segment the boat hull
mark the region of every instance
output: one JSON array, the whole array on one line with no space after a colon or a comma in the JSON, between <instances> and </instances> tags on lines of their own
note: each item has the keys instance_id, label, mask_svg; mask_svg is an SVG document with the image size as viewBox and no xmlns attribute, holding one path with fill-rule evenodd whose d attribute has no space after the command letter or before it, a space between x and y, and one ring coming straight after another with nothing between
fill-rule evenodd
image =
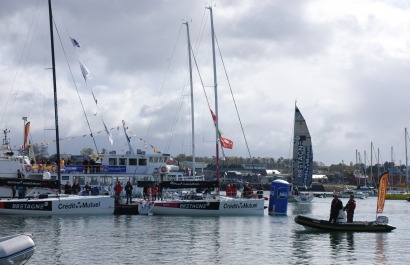
<instances>
[{"instance_id":1,"label":"boat hull","mask_svg":"<svg viewBox=\"0 0 410 265\"><path fill-rule=\"evenodd\" d=\"M213 200L183 200L161 201L156 201L149 212L149 214L158 215L175 215L198 216L247 216L264 215L264 199L231 199L229 200L219 199Z\"/></svg>"},{"instance_id":2,"label":"boat hull","mask_svg":"<svg viewBox=\"0 0 410 265\"><path fill-rule=\"evenodd\" d=\"M406 200L410 195L409 193L387 193L386 196L386 200Z\"/></svg>"},{"instance_id":3,"label":"boat hull","mask_svg":"<svg viewBox=\"0 0 410 265\"><path fill-rule=\"evenodd\" d=\"M369 221L371 222L363 221L358 221L351 223L332 223L326 220L321 220L308 217L300 215L297 215L294 220L297 223L303 226L308 230L316 230L334 232L389 232L395 229L395 227L387 224L382 224L375 221Z\"/></svg>"},{"instance_id":4,"label":"boat hull","mask_svg":"<svg viewBox=\"0 0 410 265\"><path fill-rule=\"evenodd\" d=\"M33 254L36 246L30 235L25 234L16 235L3 237L0 237L0 264L24 264Z\"/></svg>"},{"instance_id":5,"label":"boat hull","mask_svg":"<svg viewBox=\"0 0 410 265\"><path fill-rule=\"evenodd\" d=\"M83 196L71 195L69 196L60 196L41 198L8 199L4 199L0 200L0 215L71 215L75 214L82 215L113 214L114 212L114 198L109 196Z\"/></svg>"},{"instance_id":6,"label":"boat hull","mask_svg":"<svg viewBox=\"0 0 410 265\"><path fill-rule=\"evenodd\" d=\"M288 200L288 202L304 202L309 203L307 202L312 202L314 197L308 194L306 195L302 194L304 195L289 195Z\"/></svg>"}]
</instances>

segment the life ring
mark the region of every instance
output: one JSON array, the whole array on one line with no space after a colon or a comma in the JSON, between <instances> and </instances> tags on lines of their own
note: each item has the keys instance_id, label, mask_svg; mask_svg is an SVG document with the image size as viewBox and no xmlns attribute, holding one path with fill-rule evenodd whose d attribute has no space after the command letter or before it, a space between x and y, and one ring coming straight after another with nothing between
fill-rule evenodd
<instances>
[{"instance_id":1,"label":"life ring","mask_svg":"<svg viewBox=\"0 0 410 265\"><path fill-rule=\"evenodd\" d=\"M43 172L44 170L44 166L41 164L39 164L38 167L38 172Z\"/></svg>"},{"instance_id":2,"label":"life ring","mask_svg":"<svg viewBox=\"0 0 410 265\"><path fill-rule=\"evenodd\" d=\"M26 165L25 168L26 172L30 172L32 169L31 165Z\"/></svg>"},{"instance_id":3,"label":"life ring","mask_svg":"<svg viewBox=\"0 0 410 265\"><path fill-rule=\"evenodd\" d=\"M51 170L54 174L57 170L57 165L56 167L55 165L51 167Z\"/></svg>"},{"instance_id":4,"label":"life ring","mask_svg":"<svg viewBox=\"0 0 410 265\"><path fill-rule=\"evenodd\" d=\"M166 166L162 166L164 167L161 167L161 172L165 173L166 171L167 173L167 169Z\"/></svg>"}]
</instances>

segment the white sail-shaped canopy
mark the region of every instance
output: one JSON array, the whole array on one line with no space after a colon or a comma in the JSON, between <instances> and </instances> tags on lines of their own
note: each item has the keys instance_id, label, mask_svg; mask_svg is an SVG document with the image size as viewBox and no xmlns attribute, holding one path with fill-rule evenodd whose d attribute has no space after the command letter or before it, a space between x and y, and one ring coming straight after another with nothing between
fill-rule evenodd
<instances>
[{"instance_id":1,"label":"white sail-shaped canopy","mask_svg":"<svg viewBox=\"0 0 410 265\"><path fill-rule=\"evenodd\" d=\"M312 181L313 165L313 153L311 137L305 120L301 113L297 107L295 107L294 135L293 142L293 185L302 186L310 186Z\"/></svg>"}]
</instances>

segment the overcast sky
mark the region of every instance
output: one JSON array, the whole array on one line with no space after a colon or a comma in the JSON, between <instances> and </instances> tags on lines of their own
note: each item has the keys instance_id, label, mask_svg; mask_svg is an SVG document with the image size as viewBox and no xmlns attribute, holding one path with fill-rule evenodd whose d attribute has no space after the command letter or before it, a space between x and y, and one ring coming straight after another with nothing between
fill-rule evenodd
<instances>
[{"instance_id":1,"label":"overcast sky","mask_svg":"<svg viewBox=\"0 0 410 265\"><path fill-rule=\"evenodd\" d=\"M152 146L172 155L191 154L191 129L186 26L182 23L188 21L197 66L193 63L196 156L215 156L215 134L205 95L214 110L214 95L209 10L205 7L212 5L217 43L225 66L225 70L218 51L217 55L219 126L224 136L235 142L232 150L225 149L225 156L259 157L290 158L295 101L306 120L312 137L314 159L327 165L356 162L356 149L363 163L375 162L379 151L379 160L405 164L405 128L409 126L410 95L410 3L406 1L346 0L244 1L238 0L209 2L184 0L163 1L99 0L54 0L53 5L54 19L58 31L55 36L59 124L61 152L77 154L84 148L96 148L90 135L92 131L98 149L116 150L121 153L128 149L121 125L122 119L126 121L133 149L145 149L143 138L147 144L146 152L153 152ZM48 13L46 0L2 0L0 11L0 72L1 130L8 129L12 146L17 148L23 141L23 116L31 123L31 141L36 144L55 140L53 98ZM91 74L86 84L83 78L79 64L80 58ZM113 135L114 144L110 145L102 120ZM72 47L69 35L81 43L81 48ZM231 94L231 89L242 125L242 130ZM49 152L55 154L55 144L50 143ZM371 156L371 142L374 148ZM96 105L92 93L98 101Z\"/></svg>"}]
</instances>

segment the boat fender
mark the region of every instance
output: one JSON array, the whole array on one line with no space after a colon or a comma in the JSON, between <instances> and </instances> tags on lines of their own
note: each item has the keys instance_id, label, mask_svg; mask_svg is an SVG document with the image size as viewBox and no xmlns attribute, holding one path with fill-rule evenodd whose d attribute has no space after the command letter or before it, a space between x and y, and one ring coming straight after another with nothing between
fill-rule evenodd
<instances>
[{"instance_id":1,"label":"boat fender","mask_svg":"<svg viewBox=\"0 0 410 265\"><path fill-rule=\"evenodd\" d=\"M339 223L345 223L346 221L346 215L344 211L343 210L342 208L339 212L339 215L336 222Z\"/></svg>"},{"instance_id":2,"label":"boat fender","mask_svg":"<svg viewBox=\"0 0 410 265\"><path fill-rule=\"evenodd\" d=\"M32 169L31 165L26 165L25 168L26 172L30 172Z\"/></svg>"}]
</instances>

